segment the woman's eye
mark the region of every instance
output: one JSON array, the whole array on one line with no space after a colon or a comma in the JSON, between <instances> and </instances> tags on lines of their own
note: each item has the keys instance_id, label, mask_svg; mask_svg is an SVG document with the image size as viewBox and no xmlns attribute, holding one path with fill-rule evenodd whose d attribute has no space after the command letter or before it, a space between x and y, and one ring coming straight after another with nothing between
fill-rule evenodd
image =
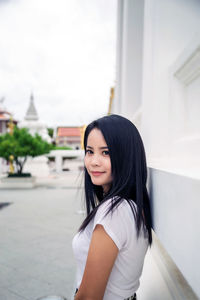
<instances>
[{"instance_id":1,"label":"woman's eye","mask_svg":"<svg viewBox=\"0 0 200 300\"><path fill-rule=\"evenodd\" d=\"M109 151L105 151L107 150L103 151L104 156L105 155L109 155Z\"/></svg>"},{"instance_id":2,"label":"woman's eye","mask_svg":"<svg viewBox=\"0 0 200 300\"><path fill-rule=\"evenodd\" d=\"M86 151L86 155L88 152L88 154L92 154L93 152L91 150L87 149Z\"/></svg>"}]
</instances>

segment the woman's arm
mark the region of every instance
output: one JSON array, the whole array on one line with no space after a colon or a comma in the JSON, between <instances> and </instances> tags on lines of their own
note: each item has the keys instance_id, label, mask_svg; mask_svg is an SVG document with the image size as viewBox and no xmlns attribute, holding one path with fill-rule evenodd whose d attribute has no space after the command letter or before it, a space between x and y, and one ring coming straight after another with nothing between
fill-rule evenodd
<instances>
[{"instance_id":1,"label":"woman's arm","mask_svg":"<svg viewBox=\"0 0 200 300\"><path fill-rule=\"evenodd\" d=\"M104 229L103 225L96 225L95 229L93 233L89 249L84 273L81 284L77 293L74 300L102 300L104 295L105 290L109 276L116 258L118 254L118 249L116 245Z\"/></svg>"}]
</instances>

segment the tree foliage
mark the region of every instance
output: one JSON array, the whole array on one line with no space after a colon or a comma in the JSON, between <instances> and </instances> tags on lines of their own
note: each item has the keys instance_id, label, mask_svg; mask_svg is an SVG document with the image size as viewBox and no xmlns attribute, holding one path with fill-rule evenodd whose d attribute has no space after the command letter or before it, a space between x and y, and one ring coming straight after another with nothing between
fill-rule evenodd
<instances>
[{"instance_id":1,"label":"tree foliage","mask_svg":"<svg viewBox=\"0 0 200 300\"><path fill-rule=\"evenodd\" d=\"M49 153L52 148L52 145L43 140L38 134L34 134L36 135L34 136L31 135L26 128L19 128L15 127L12 135L8 133L4 134L0 136L0 156L8 161L11 155L13 156L15 164L17 169L17 173L21 174L23 170L24 165L28 157L28 156L33 157L34 157L45 154L45 153Z\"/></svg>"},{"instance_id":2,"label":"tree foliage","mask_svg":"<svg viewBox=\"0 0 200 300\"><path fill-rule=\"evenodd\" d=\"M54 129L52 128L47 128L48 132L48 134L52 139L53 137Z\"/></svg>"}]
</instances>

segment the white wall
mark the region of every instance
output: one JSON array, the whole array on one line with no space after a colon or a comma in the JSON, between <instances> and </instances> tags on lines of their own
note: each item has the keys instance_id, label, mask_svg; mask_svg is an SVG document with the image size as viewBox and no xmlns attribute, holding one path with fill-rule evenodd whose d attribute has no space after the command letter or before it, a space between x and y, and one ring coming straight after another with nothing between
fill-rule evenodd
<instances>
[{"instance_id":1,"label":"white wall","mask_svg":"<svg viewBox=\"0 0 200 300\"><path fill-rule=\"evenodd\" d=\"M200 120L199 116L200 108L200 4L200 0L118 0L118 32L117 55L116 92L112 112L121 114L132 120L137 126L142 136L146 149L148 165L151 169L150 175L153 206L153 215L155 232L161 242L196 294L200 297L200 289L198 283L200 276L200 260L197 252L200 247L199 232L200 227L198 213L200 209L199 199L200 191ZM181 291L178 298L171 294L173 299L187 299L187 293Z\"/></svg>"},{"instance_id":2,"label":"white wall","mask_svg":"<svg viewBox=\"0 0 200 300\"><path fill-rule=\"evenodd\" d=\"M199 282L200 274L200 257L199 253L200 245L200 217L199 219L200 203L199 199L200 191L200 181L187 177L156 169L150 169L150 195L153 200L152 210L154 223L153 226L157 236L190 285L196 293L196 294L200 296L200 286Z\"/></svg>"},{"instance_id":3,"label":"white wall","mask_svg":"<svg viewBox=\"0 0 200 300\"><path fill-rule=\"evenodd\" d=\"M143 105L142 120L142 132L145 142L146 148L150 156L155 157L166 156L171 153L169 144L175 138L180 137L180 130L182 130L182 119L186 104L178 91L178 86L175 92L172 88L171 74L170 72L177 59L181 56L190 44L194 40L200 29L200 2L197 0L187 1L189 0L169 0L165 1L153 0L155 1L147 0L145 2L144 38L143 88L143 95L142 99ZM196 104L194 109L200 108L195 100ZM172 94L177 92L177 95Z\"/></svg>"}]
</instances>

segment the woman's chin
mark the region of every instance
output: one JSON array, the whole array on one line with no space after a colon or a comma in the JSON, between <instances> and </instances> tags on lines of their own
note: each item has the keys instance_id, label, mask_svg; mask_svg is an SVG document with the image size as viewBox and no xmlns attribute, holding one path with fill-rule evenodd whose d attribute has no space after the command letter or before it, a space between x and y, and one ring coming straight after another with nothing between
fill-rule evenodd
<instances>
[{"instance_id":1,"label":"woman's chin","mask_svg":"<svg viewBox=\"0 0 200 300\"><path fill-rule=\"evenodd\" d=\"M95 179L91 179L91 180L93 184L98 186L102 186L102 182Z\"/></svg>"}]
</instances>

